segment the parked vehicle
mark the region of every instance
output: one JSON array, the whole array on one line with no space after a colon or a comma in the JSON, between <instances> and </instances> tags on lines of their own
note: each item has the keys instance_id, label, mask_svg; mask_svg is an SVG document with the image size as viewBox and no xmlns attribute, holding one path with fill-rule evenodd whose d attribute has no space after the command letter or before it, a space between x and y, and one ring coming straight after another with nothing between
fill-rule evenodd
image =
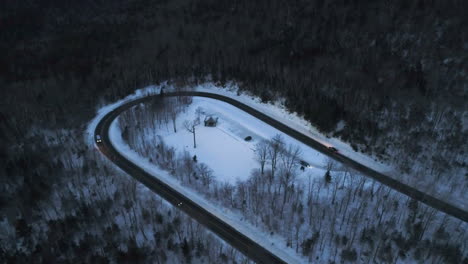
<instances>
[{"instance_id":1,"label":"parked vehicle","mask_svg":"<svg viewBox=\"0 0 468 264\"><path fill-rule=\"evenodd\" d=\"M306 168L311 167L310 164L305 161L301 160L299 162L301 166L305 167Z\"/></svg>"}]
</instances>

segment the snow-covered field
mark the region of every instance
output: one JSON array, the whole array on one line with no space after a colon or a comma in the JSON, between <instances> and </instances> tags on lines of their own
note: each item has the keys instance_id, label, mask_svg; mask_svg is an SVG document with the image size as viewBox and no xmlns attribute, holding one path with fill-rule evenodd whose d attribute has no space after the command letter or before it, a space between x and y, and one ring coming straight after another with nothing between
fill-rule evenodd
<instances>
[{"instance_id":1,"label":"snow-covered field","mask_svg":"<svg viewBox=\"0 0 468 264\"><path fill-rule=\"evenodd\" d=\"M147 172L163 181L182 194L188 197L192 200L248 237L273 253L288 263L304 263L305 261L295 253L293 249L284 247L282 242L283 238L262 232L244 220L243 216L226 209L212 201L209 201L200 194L191 189L186 186L182 186L181 183L167 172L161 169L144 157L140 156L137 152L129 147L124 141L121 136L122 132L118 125L118 119L115 119L110 128L109 134L112 144L121 154L134 163L137 164Z\"/></svg>"},{"instance_id":2,"label":"snow-covered field","mask_svg":"<svg viewBox=\"0 0 468 264\"><path fill-rule=\"evenodd\" d=\"M255 152L256 145L262 141L269 140L280 133L286 145L300 146L301 152L301 159L311 165L304 173L311 173L317 176L323 176L328 158L319 152L284 134L276 129L235 107L223 102L214 99L199 97L194 97L191 105L177 117L177 134L170 126L165 129L156 129L155 133L149 133L145 136L161 136L165 143L181 152L185 150L189 151L191 156L196 155L198 160L206 164L214 171L214 175L218 181L226 181L233 184L238 180L246 180L250 175L252 170L259 168ZM196 127L196 148L193 147L193 134L184 129L183 124L185 120L192 120L197 117L196 110L201 109L201 124ZM218 119L216 127L207 127L202 123L207 115ZM248 136L253 138L249 141L243 140Z\"/></svg>"}]
</instances>

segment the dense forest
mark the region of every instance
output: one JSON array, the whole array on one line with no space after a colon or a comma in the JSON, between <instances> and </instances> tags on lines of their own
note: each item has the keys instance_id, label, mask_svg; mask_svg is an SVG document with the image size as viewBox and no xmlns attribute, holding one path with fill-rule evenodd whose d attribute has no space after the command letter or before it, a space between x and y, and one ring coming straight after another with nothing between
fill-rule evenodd
<instances>
[{"instance_id":1,"label":"dense forest","mask_svg":"<svg viewBox=\"0 0 468 264\"><path fill-rule=\"evenodd\" d=\"M53 144L68 144L64 147L51 148L48 138L62 138L64 133L77 140L99 105L114 101L145 85L167 80L187 84L212 80L222 85L229 80L237 81L242 89L258 95L265 101L282 99L289 108L303 116L324 133L341 138L352 143L355 149L374 155L397 165L407 174L423 181L426 176L443 181L453 181L466 190L468 182L467 161L467 84L468 31L467 2L462 0L432 1L381 0L373 1L340 0L286 1L273 0L245 1L203 0L195 1L109 0L83 1L32 0L22 1L4 0L0 12L0 84L2 94L0 101L0 127L1 223L13 223L19 236L28 237L32 223L55 219L42 207L62 190L65 168L85 177L91 177L92 173L82 173L86 166L61 166L57 156L71 158L85 153L78 143L70 144L65 140ZM0 256L23 253L10 251L2 237ZM69 200L67 208L77 208L82 201L78 198ZM341 120L345 123L344 130L335 129ZM57 233L63 239L69 234ZM84 219L77 217L77 226ZM75 152L66 155L66 149Z\"/></svg>"}]
</instances>

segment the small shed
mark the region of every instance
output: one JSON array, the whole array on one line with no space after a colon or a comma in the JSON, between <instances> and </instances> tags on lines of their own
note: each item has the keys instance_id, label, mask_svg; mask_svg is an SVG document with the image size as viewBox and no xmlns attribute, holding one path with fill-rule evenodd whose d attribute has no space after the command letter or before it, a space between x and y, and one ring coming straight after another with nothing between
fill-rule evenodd
<instances>
[{"instance_id":1,"label":"small shed","mask_svg":"<svg viewBox=\"0 0 468 264\"><path fill-rule=\"evenodd\" d=\"M205 117L204 121L204 125L210 127L215 127L217 124L218 119L217 117L215 118L212 116L208 116L206 117Z\"/></svg>"}]
</instances>

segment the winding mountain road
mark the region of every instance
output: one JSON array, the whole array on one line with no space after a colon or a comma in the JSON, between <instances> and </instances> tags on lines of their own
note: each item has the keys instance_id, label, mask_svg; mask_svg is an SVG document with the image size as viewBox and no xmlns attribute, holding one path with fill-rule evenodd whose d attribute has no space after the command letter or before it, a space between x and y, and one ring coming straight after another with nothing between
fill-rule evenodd
<instances>
[{"instance_id":1,"label":"winding mountain road","mask_svg":"<svg viewBox=\"0 0 468 264\"><path fill-rule=\"evenodd\" d=\"M97 144L99 150L115 164L156 193L169 202L178 207L193 218L208 228L257 263L287 263L271 252L264 248L188 198L175 190L165 183L154 177L121 155L112 145L109 138L109 128L113 120L118 117L120 113L138 104L154 100L161 100L161 95L152 95L124 103L107 114L99 121L94 133L101 136L102 142ZM164 96L195 96L211 98L228 103L246 112L307 145L328 156L395 190L427 205L468 223L468 212L418 190L361 164L337 152L331 150L317 141L272 118L257 110L234 99L214 93L190 91L164 93Z\"/></svg>"}]
</instances>

